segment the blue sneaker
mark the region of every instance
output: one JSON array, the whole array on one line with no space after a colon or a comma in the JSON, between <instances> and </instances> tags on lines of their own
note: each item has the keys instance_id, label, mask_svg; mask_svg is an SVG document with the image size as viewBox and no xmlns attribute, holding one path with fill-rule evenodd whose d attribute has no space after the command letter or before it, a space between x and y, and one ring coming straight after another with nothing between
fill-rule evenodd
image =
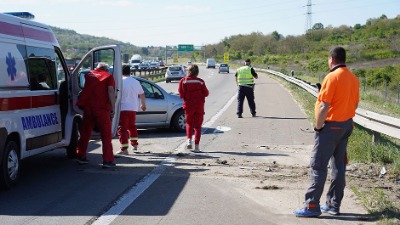
<instances>
[{"instance_id":1,"label":"blue sneaker","mask_svg":"<svg viewBox=\"0 0 400 225\"><path fill-rule=\"evenodd\" d=\"M326 205L322 205L320 208L322 212L327 213L333 215L338 215L340 214L339 209L331 208Z\"/></svg>"},{"instance_id":2,"label":"blue sneaker","mask_svg":"<svg viewBox=\"0 0 400 225\"><path fill-rule=\"evenodd\" d=\"M293 213L296 215L294 216L301 217L317 217L321 215L322 214L320 210L311 210L307 208L302 208L304 209L295 210Z\"/></svg>"}]
</instances>

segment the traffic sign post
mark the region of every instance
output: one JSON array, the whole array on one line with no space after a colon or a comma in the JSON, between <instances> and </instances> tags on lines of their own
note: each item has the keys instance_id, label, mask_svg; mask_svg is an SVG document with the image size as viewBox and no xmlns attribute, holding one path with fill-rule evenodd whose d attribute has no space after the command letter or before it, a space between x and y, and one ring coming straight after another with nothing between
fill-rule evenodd
<instances>
[{"instance_id":1,"label":"traffic sign post","mask_svg":"<svg viewBox=\"0 0 400 225\"><path fill-rule=\"evenodd\" d=\"M224 62L227 63L229 62L229 53L224 53Z\"/></svg>"},{"instance_id":2,"label":"traffic sign post","mask_svg":"<svg viewBox=\"0 0 400 225\"><path fill-rule=\"evenodd\" d=\"M192 51L194 50L194 46L191 44L179 44L178 47L178 51Z\"/></svg>"}]
</instances>

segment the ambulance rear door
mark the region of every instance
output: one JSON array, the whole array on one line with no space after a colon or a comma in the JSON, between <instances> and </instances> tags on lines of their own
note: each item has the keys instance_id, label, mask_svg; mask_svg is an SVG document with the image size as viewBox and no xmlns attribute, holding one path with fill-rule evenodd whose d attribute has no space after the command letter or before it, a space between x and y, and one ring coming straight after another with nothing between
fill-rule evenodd
<instances>
[{"instance_id":1,"label":"ambulance rear door","mask_svg":"<svg viewBox=\"0 0 400 225\"><path fill-rule=\"evenodd\" d=\"M116 101L114 110L116 114L112 120L112 133L114 137L116 134L118 125L119 117L121 93L120 91L122 86L122 67L121 54L120 49L118 45L111 45L109 46L103 46L94 48L87 53L82 59L71 73L72 101L73 111L83 116L83 110L77 107L76 104L79 94L82 90L84 86L84 74L89 71L95 69L98 62L106 62L109 66L109 72L114 75L115 83L115 89ZM100 139L100 133L93 130L92 135L92 139Z\"/></svg>"}]
</instances>

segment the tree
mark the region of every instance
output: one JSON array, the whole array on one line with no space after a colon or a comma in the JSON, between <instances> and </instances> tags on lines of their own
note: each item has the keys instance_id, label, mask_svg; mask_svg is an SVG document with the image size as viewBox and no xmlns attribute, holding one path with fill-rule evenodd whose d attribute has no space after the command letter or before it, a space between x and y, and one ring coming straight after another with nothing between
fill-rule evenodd
<instances>
[{"instance_id":1,"label":"tree","mask_svg":"<svg viewBox=\"0 0 400 225\"><path fill-rule=\"evenodd\" d=\"M272 37L277 41L279 41L281 38L283 36L276 31L275 31L273 32L272 33Z\"/></svg>"},{"instance_id":2,"label":"tree","mask_svg":"<svg viewBox=\"0 0 400 225\"><path fill-rule=\"evenodd\" d=\"M324 29L324 25L321 23L315 23L312 28L312 30L320 30Z\"/></svg>"}]
</instances>

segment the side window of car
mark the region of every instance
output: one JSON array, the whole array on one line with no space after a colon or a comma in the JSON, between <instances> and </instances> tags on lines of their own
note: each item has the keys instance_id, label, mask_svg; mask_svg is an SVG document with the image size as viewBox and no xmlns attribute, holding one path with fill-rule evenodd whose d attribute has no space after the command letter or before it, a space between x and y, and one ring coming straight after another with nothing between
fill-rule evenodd
<instances>
[{"instance_id":1,"label":"side window of car","mask_svg":"<svg viewBox=\"0 0 400 225\"><path fill-rule=\"evenodd\" d=\"M141 81L140 82L140 83L144 91L145 97L148 98L164 98L160 90L153 85L147 82Z\"/></svg>"}]
</instances>

